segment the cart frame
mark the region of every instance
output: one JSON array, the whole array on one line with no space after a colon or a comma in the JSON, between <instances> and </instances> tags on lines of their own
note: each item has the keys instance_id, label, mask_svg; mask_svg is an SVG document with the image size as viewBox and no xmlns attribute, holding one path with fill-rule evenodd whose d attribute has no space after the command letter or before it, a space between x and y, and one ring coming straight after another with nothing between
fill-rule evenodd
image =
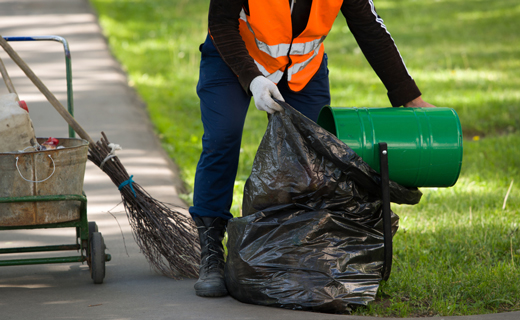
<instances>
[{"instance_id":1,"label":"cart frame","mask_svg":"<svg viewBox=\"0 0 520 320\"><path fill-rule=\"evenodd\" d=\"M87 262L94 283L98 284L102 283L105 275L105 261L111 261L111 254L105 254L105 246L103 238L97 227L96 222L89 222L87 218L87 198L83 191L81 195L76 194L62 195L39 196L9 197L0 198L0 203L29 202L60 201L80 201L80 214L79 219L75 220L56 223L35 225L17 226L0 226L0 230L35 229L76 227L76 243L72 244L41 246L8 248L0 249L0 254L27 253L61 251L75 250L79 252L79 255L63 257L53 257L20 259L0 260L0 266L28 265L39 264L58 263ZM72 82L71 57L68 43L65 38L58 36L54 36L12 37L8 36L3 38L7 41L56 41L62 43L64 48L66 68L67 92L67 100L68 112L73 116L74 112ZM75 131L69 125L69 138L75 138Z\"/></svg>"}]
</instances>

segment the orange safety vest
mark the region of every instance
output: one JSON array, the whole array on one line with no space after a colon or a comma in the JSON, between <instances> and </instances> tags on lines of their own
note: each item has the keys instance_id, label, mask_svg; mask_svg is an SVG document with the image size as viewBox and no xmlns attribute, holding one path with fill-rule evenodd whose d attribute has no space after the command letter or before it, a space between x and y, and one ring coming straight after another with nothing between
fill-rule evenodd
<instances>
[{"instance_id":1,"label":"orange safety vest","mask_svg":"<svg viewBox=\"0 0 520 320\"><path fill-rule=\"evenodd\" d=\"M306 28L300 35L293 39L290 6L289 1L271 0L249 0L249 16L242 8L239 21L239 31L249 53L264 76L275 83L279 82L287 68L287 78L290 89L294 91L302 90L318 70L321 64L324 53L324 48L322 43L328 34L342 6L343 0L325 0L313 1L309 18Z\"/></svg>"}]
</instances>

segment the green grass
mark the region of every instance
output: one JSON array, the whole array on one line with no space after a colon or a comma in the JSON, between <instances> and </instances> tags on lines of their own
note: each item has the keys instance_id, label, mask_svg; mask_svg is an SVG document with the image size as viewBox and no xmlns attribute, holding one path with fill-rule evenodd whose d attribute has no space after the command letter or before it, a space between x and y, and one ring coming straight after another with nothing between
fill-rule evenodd
<instances>
[{"instance_id":1,"label":"green grass","mask_svg":"<svg viewBox=\"0 0 520 320\"><path fill-rule=\"evenodd\" d=\"M375 0L375 5L397 44L410 72L421 89L425 100L438 106L455 108L460 117L465 137L463 166L459 182L452 188L423 188L423 200L416 206L393 206L393 210L401 217L400 229L394 239L394 264L390 280L381 286L378 301L355 311L359 315L401 316L462 315L520 310L520 171L520 32L520 4L507 0L486 1L480 0ZM203 42L206 34L208 1L196 0L90 0L99 14L99 18L114 54L128 72L130 85L134 86L148 106L149 113L164 147L181 169L188 193L185 198L189 202L196 165L201 149L202 126L195 88L198 76L199 44ZM333 106L389 107L385 89L364 58L340 14L325 44L328 53ZM232 211L234 215L240 215L243 185L249 174L256 150L267 124L265 115L252 106L247 117ZM514 179L505 207L504 200Z\"/></svg>"}]
</instances>

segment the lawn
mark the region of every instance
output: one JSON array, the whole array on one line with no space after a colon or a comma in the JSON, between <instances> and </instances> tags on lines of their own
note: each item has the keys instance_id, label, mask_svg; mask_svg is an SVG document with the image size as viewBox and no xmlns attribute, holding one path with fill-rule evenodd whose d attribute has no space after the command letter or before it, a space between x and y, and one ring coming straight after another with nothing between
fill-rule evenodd
<instances>
[{"instance_id":1,"label":"lawn","mask_svg":"<svg viewBox=\"0 0 520 320\"><path fill-rule=\"evenodd\" d=\"M422 188L424 195L421 203L415 206L391 206L400 217L400 228L394 239L394 265L390 279L380 287L378 302L354 311L359 315L399 316L463 315L520 310L520 141L520 14L520 5L510 0L485 1L481 0L374 0L375 5L397 44L410 72L423 92L423 98L434 105L453 108L459 115L464 133L464 157L461 175L456 185L450 188ZM128 73L130 85L134 86L148 106L149 114L165 149L179 166L188 191L184 198L189 203L196 165L201 149L202 126L195 88L198 76L199 48L206 35L208 1L194 0L91 0L113 52ZM340 14L325 43L329 59L332 106L390 107L385 89L364 58ZM239 217L243 185L249 174L256 150L267 124L265 115L251 106L247 119L232 212Z\"/></svg>"}]
</instances>

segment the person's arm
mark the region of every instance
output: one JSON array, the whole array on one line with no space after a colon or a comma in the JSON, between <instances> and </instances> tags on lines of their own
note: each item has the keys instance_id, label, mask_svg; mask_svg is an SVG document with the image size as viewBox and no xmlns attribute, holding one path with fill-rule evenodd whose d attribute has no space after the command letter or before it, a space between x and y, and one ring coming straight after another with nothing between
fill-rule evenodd
<instances>
[{"instance_id":1,"label":"person's arm","mask_svg":"<svg viewBox=\"0 0 520 320\"><path fill-rule=\"evenodd\" d=\"M281 106L272 99L284 100L277 87L273 82L264 77L249 54L245 44L241 37L239 30L239 16L245 2L244 0L211 0L210 5L208 21L208 28L214 44L220 55L225 62L237 76L242 87L248 94L253 95L257 109L271 113L284 110Z\"/></svg>"},{"instance_id":2,"label":"person's arm","mask_svg":"<svg viewBox=\"0 0 520 320\"><path fill-rule=\"evenodd\" d=\"M396 107L404 105L408 107L413 100L413 106L426 106L424 101L420 98L421 93L408 71L400 54L389 32L387 31L382 19L378 15L375 10L372 0L344 0L341 11L346 19L347 23L359 46L368 61L387 89L389 98L392 106Z\"/></svg>"},{"instance_id":3,"label":"person's arm","mask_svg":"<svg viewBox=\"0 0 520 320\"><path fill-rule=\"evenodd\" d=\"M239 32L239 19L240 13L246 1L244 0L211 0L210 5L208 19L208 28L214 44L224 61L238 77L239 82L246 92L251 95L250 86L253 79L262 75L251 56L249 54Z\"/></svg>"}]
</instances>

